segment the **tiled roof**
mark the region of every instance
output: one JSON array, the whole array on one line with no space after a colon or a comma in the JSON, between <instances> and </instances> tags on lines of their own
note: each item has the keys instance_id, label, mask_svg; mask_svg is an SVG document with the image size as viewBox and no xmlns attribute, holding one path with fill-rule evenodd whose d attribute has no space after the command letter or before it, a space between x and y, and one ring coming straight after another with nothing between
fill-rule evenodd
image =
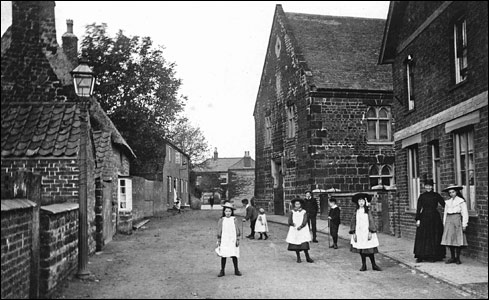
<instances>
[{"instance_id":1,"label":"tiled roof","mask_svg":"<svg viewBox=\"0 0 489 300\"><path fill-rule=\"evenodd\" d=\"M95 147L95 170L96 176L101 176L107 179L106 176L110 177L110 174L104 174L107 170L108 165L111 155L111 133L102 131L94 131L93 136Z\"/></svg>"},{"instance_id":2,"label":"tiled roof","mask_svg":"<svg viewBox=\"0 0 489 300\"><path fill-rule=\"evenodd\" d=\"M384 30L385 20L350 17L346 17L292 13L285 13L289 26L298 45L296 51L301 52L312 74L312 82L308 82L319 88L352 89L381 90L392 90L391 66L377 65Z\"/></svg>"},{"instance_id":3,"label":"tiled roof","mask_svg":"<svg viewBox=\"0 0 489 300\"><path fill-rule=\"evenodd\" d=\"M1 103L1 157L16 157L77 156L79 150L80 128L81 124L80 119L80 109L76 103L64 102L56 103L52 102L48 103Z\"/></svg>"},{"instance_id":4,"label":"tiled roof","mask_svg":"<svg viewBox=\"0 0 489 300\"><path fill-rule=\"evenodd\" d=\"M230 167L235 164L239 162L242 158L219 158L215 159L211 158L211 159L206 160L203 165L203 167L197 168L194 170L197 172L227 172Z\"/></svg>"}]
</instances>

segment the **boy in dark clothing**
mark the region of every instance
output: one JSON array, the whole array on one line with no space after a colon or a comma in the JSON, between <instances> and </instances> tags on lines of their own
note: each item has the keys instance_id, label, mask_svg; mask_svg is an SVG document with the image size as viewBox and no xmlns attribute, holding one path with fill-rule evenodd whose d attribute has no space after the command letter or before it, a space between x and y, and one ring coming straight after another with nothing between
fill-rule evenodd
<instances>
[{"instance_id":1,"label":"boy in dark clothing","mask_svg":"<svg viewBox=\"0 0 489 300\"><path fill-rule=\"evenodd\" d=\"M332 248L337 249L338 231L340 223L340 209L337 205L336 202L337 202L335 198L330 198L328 202L330 207L329 211L328 222L329 220L330 234L333 239L333 245L329 247Z\"/></svg>"},{"instance_id":2,"label":"boy in dark clothing","mask_svg":"<svg viewBox=\"0 0 489 300\"><path fill-rule=\"evenodd\" d=\"M316 236L317 227L316 226L316 217L319 210L318 203L316 199L312 197L312 195L311 191L307 191L305 192L306 198L304 208L306 211L308 215L308 224L309 226L312 230L312 238L313 236L312 242L317 243L318 243Z\"/></svg>"},{"instance_id":3,"label":"boy in dark clothing","mask_svg":"<svg viewBox=\"0 0 489 300\"><path fill-rule=\"evenodd\" d=\"M250 225L251 231L250 235L246 236L246 237L250 239L254 239L255 233L255 225L258 215L256 211L255 207L249 204L249 200L247 199L243 199L241 204L245 205L246 209L246 215L244 220L243 218L243 222L245 222L250 219Z\"/></svg>"}]
</instances>

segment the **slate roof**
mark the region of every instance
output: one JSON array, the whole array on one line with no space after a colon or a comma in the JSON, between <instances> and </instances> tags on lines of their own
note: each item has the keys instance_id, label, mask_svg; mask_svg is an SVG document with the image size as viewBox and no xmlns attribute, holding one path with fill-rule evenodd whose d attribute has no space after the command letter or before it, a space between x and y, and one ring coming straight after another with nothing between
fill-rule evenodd
<instances>
[{"instance_id":1,"label":"slate roof","mask_svg":"<svg viewBox=\"0 0 489 300\"><path fill-rule=\"evenodd\" d=\"M285 13L289 29L297 42L296 51L301 52L312 74L312 82L307 82L319 88L350 89L381 90L392 90L392 83L391 66L377 65L386 20L351 17L346 17L292 13Z\"/></svg>"},{"instance_id":2,"label":"slate roof","mask_svg":"<svg viewBox=\"0 0 489 300\"><path fill-rule=\"evenodd\" d=\"M203 167L196 168L194 172L227 172L230 167L242 160L242 156L241 158L220 158L216 159L216 160L212 158L205 161L203 165Z\"/></svg>"},{"instance_id":3,"label":"slate roof","mask_svg":"<svg viewBox=\"0 0 489 300\"><path fill-rule=\"evenodd\" d=\"M80 119L80 109L76 103L70 102L58 102L40 103L31 102L27 103L1 103L1 157L20 157L77 156L79 150L80 128L81 124Z\"/></svg>"},{"instance_id":4,"label":"slate roof","mask_svg":"<svg viewBox=\"0 0 489 300\"><path fill-rule=\"evenodd\" d=\"M233 165L228 168L231 169L254 169L255 167L255 160L254 160L251 158L250 157L251 162L251 166L249 167L245 167L244 162L244 158L240 158L242 159Z\"/></svg>"}]
</instances>

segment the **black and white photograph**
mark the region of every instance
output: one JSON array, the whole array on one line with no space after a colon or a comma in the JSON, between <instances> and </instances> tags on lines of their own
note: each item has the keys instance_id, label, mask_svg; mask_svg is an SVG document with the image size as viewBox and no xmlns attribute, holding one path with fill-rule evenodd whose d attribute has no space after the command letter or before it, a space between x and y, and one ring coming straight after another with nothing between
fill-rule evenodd
<instances>
[{"instance_id":1,"label":"black and white photograph","mask_svg":"<svg viewBox=\"0 0 489 300\"><path fill-rule=\"evenodd\" d=\"M488 1L1 1L1 299L488 299Z\"/></svg>"}]
</instances>

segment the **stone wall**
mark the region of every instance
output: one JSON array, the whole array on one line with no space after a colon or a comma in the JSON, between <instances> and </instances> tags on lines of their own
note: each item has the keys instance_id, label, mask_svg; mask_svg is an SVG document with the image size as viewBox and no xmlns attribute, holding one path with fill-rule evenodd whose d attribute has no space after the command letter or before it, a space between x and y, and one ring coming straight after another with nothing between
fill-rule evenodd
<instances>
[{"instance_id":1,"label":"stone wall","mask_svg":"<svg viewBox=\"0 0 489 300\"><path fill-rule=\"evenodd\" d=\"M228 190L229 199L237 206L241 206L241 200L245 198L250 199L254 196L254 191L255 173L254 169L250 170L230 170L228 175L229 179Z\"/></svg>"}]
</instances>

